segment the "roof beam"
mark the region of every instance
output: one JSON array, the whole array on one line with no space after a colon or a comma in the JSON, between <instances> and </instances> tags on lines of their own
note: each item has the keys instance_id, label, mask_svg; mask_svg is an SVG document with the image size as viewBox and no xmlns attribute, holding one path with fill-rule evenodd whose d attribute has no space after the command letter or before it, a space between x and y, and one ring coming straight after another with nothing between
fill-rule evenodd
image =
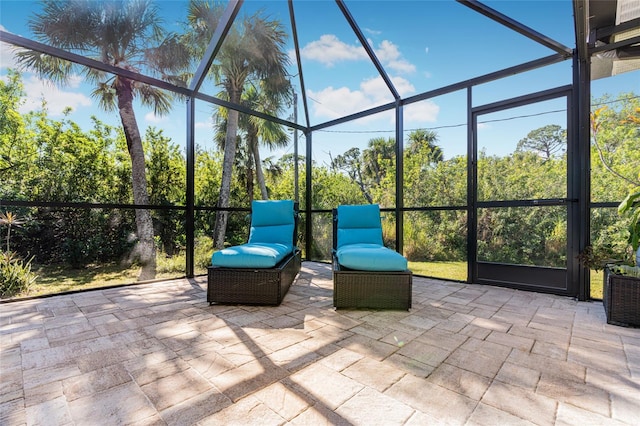
<instances>
[{"instance_id":1,"label":"roof beam","mask_svg":"<svg viewBox=\"0 0 640 426\"><path fill-rule=\"evenodd\" d=\"M194 91L198 91L204 80L229 30L235 19L244 0L230 0L229 3L216 27L215 31L204 54L203 58L196 71L190 85L190 89Z\"/></svg>"},{"instance_id":2,"label":"roof beam","mask_svg":"<svg viewBox=\"0 0 640 426\"><path fill-rule=\"evenodd\" d=\"M455 0L463 5L468 7L485 16L543 45L559 53L568 56L566 57L572 56L572 49L546 36L519 22L476 0Z\"/></svg>"},{"instance_id":3,"label":"roof beam","mask_svg":"<svg viewBox=\"0 0 640 426\"><path fill-rule=\"evenodd\" d=\"M364 34L345 5L343 0L336 0L336 2L354 32L376 68L394 97L396 101L400 99L400 96L390 78L383 67L373 49L370 45Z\"/></svg>"}]
</instances>

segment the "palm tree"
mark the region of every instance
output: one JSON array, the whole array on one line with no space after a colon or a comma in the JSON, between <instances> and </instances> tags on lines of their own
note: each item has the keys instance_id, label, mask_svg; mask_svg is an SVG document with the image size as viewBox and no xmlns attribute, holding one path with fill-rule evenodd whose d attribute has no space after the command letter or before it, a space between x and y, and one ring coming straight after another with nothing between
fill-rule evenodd
<instances>
[{"instance_id":1,"label":"palm tree","mask_svg":"<svg viewBox=\"0 0 640 426\"><path fill-rule=\"evenodd\" d=\"M259 149L261 142L271 149L279 147L285 147L288 143L288 136L282 125L250 115L243 114L240 118L239 125L245 132L246 145L251 155L256 174L256 180L260 189L262 199L265 200L269 198ZM284 103L290 100L291 94L290 90L281 91L273 93L269 93L263 90L259 90L256 86L252 85L245 90L243 97L243 104L254 110L275 115L282 111Z\"/></svg>"},{"instance_id":2,"label":"palm tree","mask_svg":"<svg viewBox=\"0 0 640 426\"><path fill-rule=\"evenodd\" d=\"M392 161L395 157L395 139L393 138L376 137L369 140L368 144L368 148L364 150L362 154L363 164L363 172L366 177L373 180L375 186L379 185L385 176Z\"/></svg>"},{"instance_id":3,"label":"palm tree","mask_svg":"<svg viewBox=\"0 0 640 426\"><path fill-rule=\"evenodd\" d=\"M229 101L240 106L243 92L251 83L264 85L270 92L285 91L289 86L286 68L289 64L289 58L285 50L286 35L279 21L264 19L259 12L233 25L225 38L211 70L217 84L223 88ZM239 123L239 114L237 110L230 109L227 114L227 124L224 151L221 185L218 206L221 210L216 213L216 222L214 230L214 242L216 248L221 249L224 245L228 213L225 209L229 207L231 183ZM223 11L223 5L197 0L190 0L188 19L193 29L191 46L195 46L199 52L204 52L216 28Z\"/></svg>"},{"instance_id":4,"label":"palm tree","mask_svg":"<svg viewBox=\"0 0 640 426\"><path fill-rule=\"evenodd\" d=\"M443 161L443 153L441 148L436 143L438 140L438 136L435 131L424 129L416 129L409 133L408 138L409 143L407 149L407 155L419 154L424 150L426 150L429 163L437 163Z\"/></svg>"},{"instance_id":5,"label":"palm tree","mask_svg":"<svg viewBox=\"0 0 640 426\"><path fill-rule=\"evenodd\" d=\"M144 67L149 72L161 73L163 77L180 68L186 59L180 49L175 49L178 40L174 37L165 38L157 11L150 0L111 1L107 2L54 0L43 2L43 11L28 22L37 39L51 46L75 52L110 65L138 72ZM138 98L143 105L151 106L158 116L169 111L172 99L171 95L156 88L124 77L111 75L95 69L82 68L81 71L89 81L95 85L92 95L99 100L100 107L106 111L118 111L123 128L132 165L132 184L134 203L140 205L149 205L143 145L133 106L133 98ZM132 258L143 266L138 280L155 278L156 265L153 226L150 210L135 209L138 242ZM19 63L33 69L42 76L61 83L66 82L75 68L72 63L33 51L20 51L18 55ZM171 59L167 64L162 62Z\"/></svg>"}]
</instances>

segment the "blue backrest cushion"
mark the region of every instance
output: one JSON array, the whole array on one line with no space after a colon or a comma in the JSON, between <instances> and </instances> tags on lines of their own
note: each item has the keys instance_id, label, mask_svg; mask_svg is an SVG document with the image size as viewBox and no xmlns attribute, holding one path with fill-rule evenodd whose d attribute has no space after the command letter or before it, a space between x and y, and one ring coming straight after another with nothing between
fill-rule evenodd
<instances>
[{"instance_id":1,"label":"blue backrest cushion","mask_svg":"<svg viewBox=\"0 0 640 426\"><path fill-rule=\"evenodd\" d=\"M249 243L277 243L287 245L293 247L293 236L295 224L295 219L294 204L293 200L257 200L252 202L251 226Z\"/></svg>"},{"instance_id":2,"label":"blue backrest cushion","mask_svg":"<svg viewBox=\"0 0 640 426\"><path fill-rule=\"evenodd\" d=\"M293 240L294 224L289 225L263 226L255 227L251 227L249 240L248 243L277 243L293 247Z\"/></svg>"},{"instance_id":3,"label":"blue backrest cushion","mask_svg":"<svg viewBox=\"0 0 640 426\"><path fill-rule=\"evenodd\" d=\"M379 205L374 204L368 205L342 205L337 207L337 248L350 244L355 244L362 243L383 245L380 211Z\"/></svg>"},{"instance_id":4,"label":"blue backrest cushion","mask_svg":"<svg viewBox=\"0 0 640 426\"><path fill-rule=\"evenodd\" d=\"M294 224L294 204L293 200L254 200L252 203L251 227Z\"/></svg>"}]
</instances>

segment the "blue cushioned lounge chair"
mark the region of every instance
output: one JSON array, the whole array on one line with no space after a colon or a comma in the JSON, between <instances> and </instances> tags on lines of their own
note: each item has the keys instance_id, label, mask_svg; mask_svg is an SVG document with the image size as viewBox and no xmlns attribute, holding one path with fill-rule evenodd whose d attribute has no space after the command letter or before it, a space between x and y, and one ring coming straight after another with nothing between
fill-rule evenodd
<instances>
[{"instance_id":1,"label":"blue cushioned lounge chair","mask_svg":"<svg viewBox=\"0 0 640 426\"><path fill-rule=\"evenodd\" d=\"M406 258L383 245L382 232L379 206L375 204L369 205L343 205L333 210L334 219L333 256L334 306L338 308L399 309L407 310L411 307L412 287L412 273L408 270Z\"/></svg>"},{"instance_id":2,"label":"blue cushioned lounge chair","mask_svg":"<svg viewBox=\"0 0 640 426\"><path fill-rule=\"evenodd\" d=\"M212 264L208 269L208 282L207 299L208 303L260 305L279 305L299 271L301 266L301 252L296 246L297 220L297 205L291 200L267 200L263 201L253 201L252 206L250 235L248 243L223 249L215 252L212 257Z\"/></svg>"}]
</instances>

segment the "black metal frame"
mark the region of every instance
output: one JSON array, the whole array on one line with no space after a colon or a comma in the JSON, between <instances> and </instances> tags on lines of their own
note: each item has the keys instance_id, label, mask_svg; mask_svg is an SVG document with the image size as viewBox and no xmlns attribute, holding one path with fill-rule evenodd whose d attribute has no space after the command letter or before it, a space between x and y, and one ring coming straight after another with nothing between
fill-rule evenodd
<instances>
[{"instance_id":1,"label":"black metal frame","mask_svg":"<svg viewBox=\"0 0 640 426\"><path fill-rule=\"evenodd\" d=\"M0 41L60 58L82 65L145 83L185 96L187 100L187 189L186 206L148 206L78 203L46 203L50 205L85 208L98 207L173 209L187 210L187 258L185 274L188 278L194 275L193 249L194 245L194 212L201 209L218 210L214 207L194 206L194 102L199 100L232 109L278 123L304 132L306 141L306 200L312 200L312 135L315 131L392 109L396 111L396 192L396 249L401 252L403 247L403 212L422 208L418 206L405 207L403 199L402 128L402 114L403 106L460 90L467 90L467 106L469 161L472 165L471 141L473 137L472 120L472 88L476 85L572 59L573 65L570 123L573 128L579 167L569 178L577 191L570 197L578 202L570 218L576 226L571 232L576 240L572 253L583 249L589 242L590 189L589 184L589 135L590 59L593 53L627 47L640 41L640 36L603 46L595 46L595 39L631 28L637 28L640 23L638 19L623 24L598 28L588 0L573 0L576 46L572 49L475 0L456 0L461 4L554 51L552 55L403 99L399 95L387 73L368 44L361 29L342 0L336 0L336 4L360 41L394 97L393 102L323 123L311 127L301 62L293 0L288 0L289 10L305 117L305 125L258 112L200 92L200 87L242 5L244 0L230 0L202 61L198 67L189 88L177 86L161 80L109 65L0 30ZM575 266L571 272L578 277L576 294L581 301L588 298L588 270ZM316 211L308 201L304 207L307 226L305 230L306 250L310 251L312 241L311 228L312 215ZM9 200L0 200L1 205L40 205L43 203ZM468 210L470 222L473 217L473 200L469 199L467 205L454 207ZM473 192L473 174L468 174L469 193ZM468 246L473 249L476 241L469 235ZM472 280L472 269L470 265L468 282Z\"/></svg>"}]
</instances>

